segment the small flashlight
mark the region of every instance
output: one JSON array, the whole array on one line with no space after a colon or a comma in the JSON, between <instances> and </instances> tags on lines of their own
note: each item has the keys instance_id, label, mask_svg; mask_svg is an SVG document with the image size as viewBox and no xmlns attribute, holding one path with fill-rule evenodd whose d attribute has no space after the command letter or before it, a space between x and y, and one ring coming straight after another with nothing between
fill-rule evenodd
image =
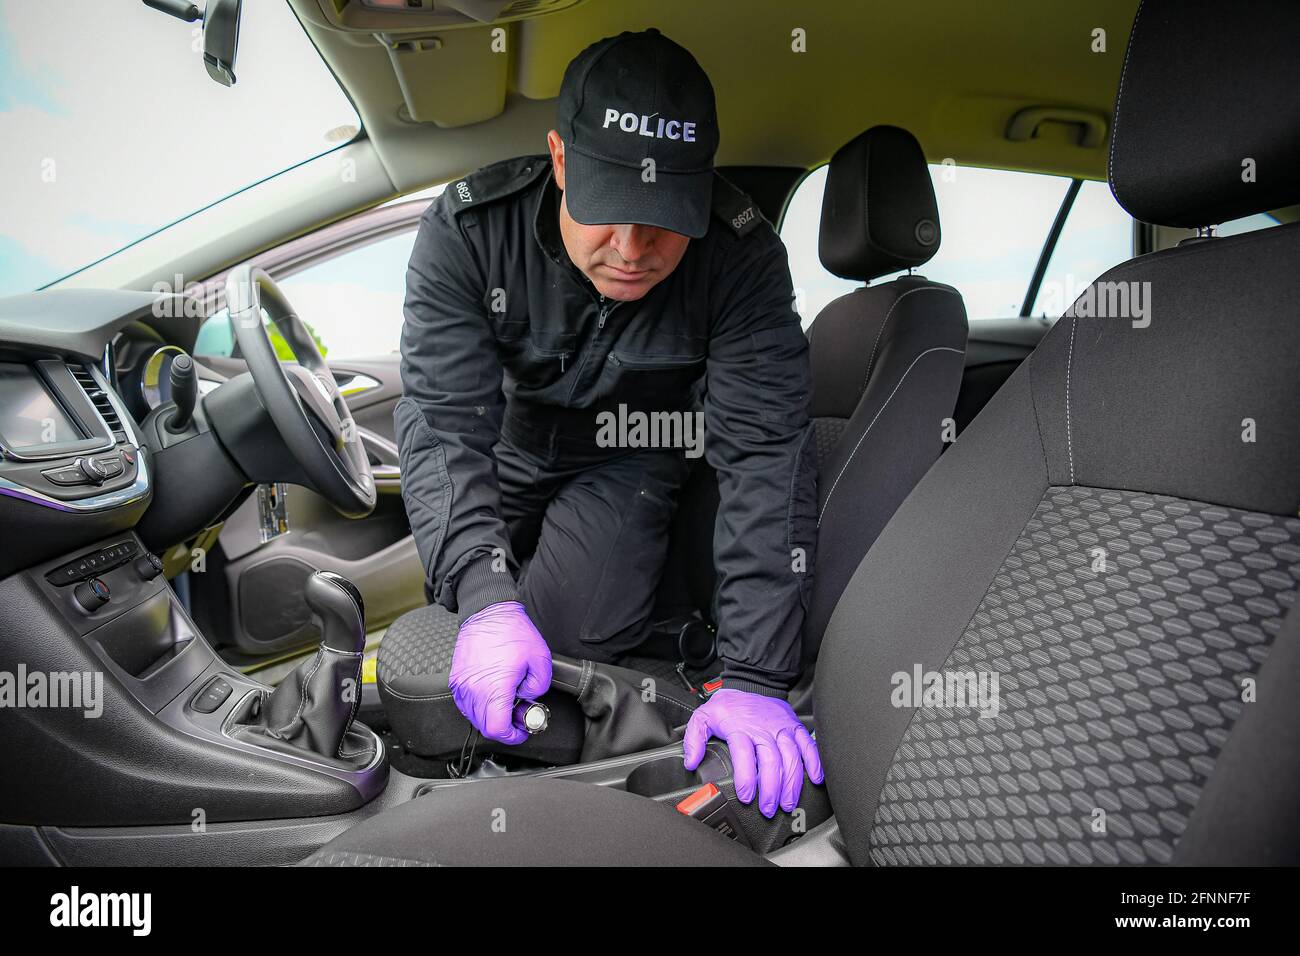
<instances>
[{"instance_id":1,"label":"small flashlight","mask_svg":"<svg viewBox=\"0 0 1300 956\"><path fill-rule=\"evenodd\" d=\"M512 714L514 722L517 726L521 726L531 735L540 733L545 731L549 724L549 709L542 703L538 701L521 700L516 701Z\"/></svg>"}]
</instances>

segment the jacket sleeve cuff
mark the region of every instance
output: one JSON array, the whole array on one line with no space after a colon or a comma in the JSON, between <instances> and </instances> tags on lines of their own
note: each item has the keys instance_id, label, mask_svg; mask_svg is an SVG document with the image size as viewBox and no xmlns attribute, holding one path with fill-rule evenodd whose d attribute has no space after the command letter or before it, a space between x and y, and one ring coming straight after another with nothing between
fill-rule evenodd
<instances>
[{"instance_id":1,"label":"jacket sleeve cuff","mask_svg":"<svg viewBox=\"0 0 1300 956\"><path fill-rule=\"evenodd\" d=\"M731 676L725 666L722 675L722 688L736 690L782 699L786 699L788 695L788 689L757 682L749 677Z\"/></svg>"},{"instance_id":2,"label":"jacket sleeve cuff","mask_svg":"<svg viewBox=\"0 0 1300 956\"><path fill-rule=\"evenodd\" d=\"M492 569L493 555L486 554L469 563L458 577L455 588L458 616L461 623L474 614L486 607L497 603L521 600L514 580L509 571L496 571Z\"/></svg>"}]
</instances>

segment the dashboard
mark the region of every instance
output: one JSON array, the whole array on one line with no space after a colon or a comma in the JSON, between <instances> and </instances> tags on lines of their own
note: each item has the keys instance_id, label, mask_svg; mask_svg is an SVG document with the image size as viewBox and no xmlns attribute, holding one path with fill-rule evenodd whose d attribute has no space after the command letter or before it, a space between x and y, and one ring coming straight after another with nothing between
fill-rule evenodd
<instances>
[{"instance_id":1,"label":"dashboard","mask_svg":"<svg viewBox=\"0 0 1300 956\"><path fill-rule=\"evenodd\" d=\"M0 576L133 526L148 508L154 489L148 448L142 438L138 414L149 411L144 396L134 410L116 386L117 372L112 344L128 328L152 317L166 295L125 291L55 290L0 299L0 524L5 530L6 546L0 550Z\"/></svg>"},{"instance_id":2,"label":"dashboard","mask_svg":"<svg viewBox=\"0 0 1300 956\"><path fill-rule=\"evenodd\" d=\"M148 472L126 412L99 369L80 360L48 359L0 361L0 494L61 510L100 510L129 504L149 494Z\"/></svg>"},{"instance_id":3,"label":"dashboard","mask_svg":"<svg viewBox=\"0 0 1300 956\"><path fill-rule=\"evenodd\" d=\"M53 290L0 299L0 525L5 546L0 548L0 579L133 531L150 551L164 552L223 522L262 483L282 481L311 488L313 484L273 422L242 359L214 359L215 369L187 357L204 318L185 307L186 297L170 293L73 289ZM354 373L339 390L345 396L365 376ZM172 381L183 391L172 399ZM309 418L312 429L329 427Z\"/></svg>"}]
</instances>

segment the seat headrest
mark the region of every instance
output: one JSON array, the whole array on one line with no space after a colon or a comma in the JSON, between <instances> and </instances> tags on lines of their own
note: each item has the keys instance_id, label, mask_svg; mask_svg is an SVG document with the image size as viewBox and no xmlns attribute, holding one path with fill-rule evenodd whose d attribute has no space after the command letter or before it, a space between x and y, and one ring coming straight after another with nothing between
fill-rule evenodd
<instances>
[{"instance_id":1,"label":"seat headrest","mask_svg":"<svg viewBox=\"0 0 1300 956\"><path fill-rule=\"evenodd\" d=\"M1132 28L1116 101L1110 151L1109 180L1114 197L1134 218L1149 223L1190 228L1226 222L1247 215L1288 206L1300 199L1300 55L1295 48L1300 32L1300 3L1272 0L1142 0Z\"/></svg>"},{"instance_id":2,"label":"seat headrest","mask_svg":"<svg viewBox=\"0 0 1300 956\"><path fill-rule=\"evenodd\" d=\"M939 248L940 232L937 206L930 174L921 147L913 135L902 128L881 125L870 128L840 148L832 157L825 187L819 237L819 256L825 268L841 278L867 281L892 272L921 265L930 259Z\"/></svg>"}]
</instances>

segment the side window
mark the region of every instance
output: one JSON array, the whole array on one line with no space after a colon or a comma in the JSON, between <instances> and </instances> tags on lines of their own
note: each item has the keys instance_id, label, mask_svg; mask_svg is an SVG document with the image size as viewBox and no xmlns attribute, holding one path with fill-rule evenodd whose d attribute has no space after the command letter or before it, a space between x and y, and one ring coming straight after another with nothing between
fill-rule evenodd
<instances>
[{"instance_id":1,"label":"side window","mask_svg":"<svg viewBox=\"0 0 1300 956\"><path fill-rule=\"evenodd\" d=\"M229 309L223 308L204 321L196 338L194 355L229 357L234 356L235 340L229 319ZM280 360L292 361L295 357L288 343L274 326L270 325L270 316L262 309L262 320L276 355ZM303 319L324 357L329 355L328 346L323 342L319 333Z\"/></svg>"},{"instance_id":2,"label":"side window","mask_svg":"<svg viewBox=\"0 0 1300 956\"><path fill-rule=\"evenodd\" d=\"M1218 225L1215 231L1218 236L1231 236L1279 225L1279 220L1267 213L1259 213Z\"/></svg>"},{"instance_id":3,"label":"side window","mask_svg":"<svg viewBox=\"0 0 1300 956\"><path fill-rule=\"evenodd\" d=\"M356 248L276 280L329 359L343 359L376 356L399 351L406 270L417 233L414 229ZM201 328L194 348L197 355L229 356L234 348L228 313L224 309L207 319ZM278 353L286 359L291 355L273 338Z\"/></svg>"},{"instance_id":4,"label":"side window","mask_svg":"<svg viewBox=\"0 0 1300 956\"><path fill-rule=\"evenodd\" d=\"M397 352L400 346L406 273L416 235L412 230L354 249L281 280L279 284L299 314L329 351L330 358L357 358Z\"/></svg>"},{"instance_id":5,"label":"side window","mask_svg":"<svg viewBox=\"0 0 1300 956\"><path fill-rule=\"evenodd\" d=\"M962 293L970 320L1018 317L1039 258L1069 184L1066 177L933 163L930 168L938 203L942 233L941 247L933 259L916 271L932 279L952 285ZM781 235L787 246L796 292L796 303L806 327L829 301L861 284L832 276L821 266L817 253L820 212L827 168L823 166L806 177L793 195L782 223ZM888 281L894 274L873 281Z\"/></svg>"},{"instance_id":6,"label":"side window","mask_svg":"<svg viewBox=\"0 0 1300 956\"><path fill-rule=\"evenodd\" d=\"M234 351L234 337L229 318L229 309L224 307L207 318L200 327L194 346L194 354L200 356L231 357Z\"/></svg>"},{"instance_id":7,"label":"side window","mask_svg":"<svg viewBox=\"0 0 1300 956\"><path fill-rule=\"evenodd\" d=\"M1030 314L1034 316L1059 317L1096 278L1115 265L1132 257L1133 241L1133 221L1114 199L1107 183L1085 180L1076 196L1054 248Z\"/></svg>"}]
</instances>

